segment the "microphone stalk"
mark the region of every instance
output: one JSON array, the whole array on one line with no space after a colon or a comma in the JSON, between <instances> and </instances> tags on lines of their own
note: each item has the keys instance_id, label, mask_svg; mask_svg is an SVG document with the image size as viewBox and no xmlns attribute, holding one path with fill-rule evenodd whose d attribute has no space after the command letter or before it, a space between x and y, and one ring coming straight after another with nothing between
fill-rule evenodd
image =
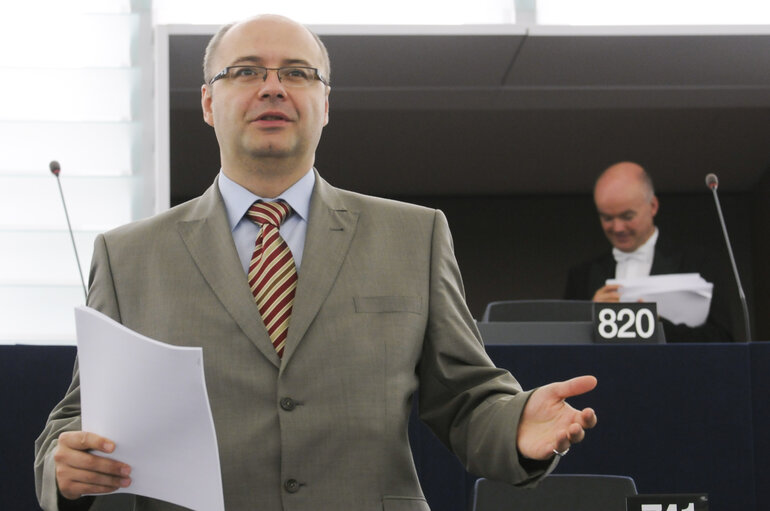
<instances>
[{"instance_id":1,"label":"microphone stalk","mask_svg":"<svg viewBox=\"0 0 770 511\"><path fill-rule=\"evenodd\" d=\"M752 340L748 308L745 294L742 286L728 233L724 219L720 202L717 194L718 180L715 174L711 173L706 176L706 183L708 187L712 192L726 245L731 263L738 290L741 303L744 320L746 338L746 342L751 342Z\"/></svg>"},{"instance_id":2,"label":"microphone stalk","mask_svg":"<svg viewBox=\"0 0 770 511\"><path fill-rule=\"evenodd\" d=\"M80 277L82 288L86 302L87 302L87 291L78 253L66 205L59 177L60 171L60 164L55 160L50 162L49 167L51 172L56 178L64 210L69 232L75 255L78 270Z\"/></svg>"}]
</instances>

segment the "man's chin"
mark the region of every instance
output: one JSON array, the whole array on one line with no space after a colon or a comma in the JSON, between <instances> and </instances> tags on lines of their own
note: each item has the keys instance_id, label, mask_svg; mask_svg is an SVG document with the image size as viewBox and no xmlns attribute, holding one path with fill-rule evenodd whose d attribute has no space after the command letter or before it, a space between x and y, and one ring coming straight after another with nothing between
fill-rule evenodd
<instances>
[{"instance_id":1,"label":"man's chin","mask_svg":"<svg viewBox=\"0 0 770 511\"><path fill-rule=\"evenodd\" d=\"M620 242L616 240L610 240L613 247L623 252L632 252L636 249L630 241L626 241Z\"/></svg>"},{"instance_id":2,"label":"man's chin","mask_svg":"<svg viewBox=\"0 0 770 511\"><path fill-rule=\"evenodd\" d=\"M253 148L250 152L251 157L256 159L263 158L284 158L292 155L291 149L286 147L274 144Z\"/></svg>"}]
</instances>

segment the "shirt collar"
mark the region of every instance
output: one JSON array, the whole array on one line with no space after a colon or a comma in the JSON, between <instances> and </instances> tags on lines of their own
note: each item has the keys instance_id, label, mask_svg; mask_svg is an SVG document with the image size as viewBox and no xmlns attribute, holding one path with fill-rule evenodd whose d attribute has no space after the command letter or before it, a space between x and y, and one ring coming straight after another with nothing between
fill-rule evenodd
<instances>
[{"instance_id":1,"label":"shirt collar","mask_svg":"<svg viewBox=\"0 0 770 511\"><path fill-rule=\"evenodd\" d=\"M244 216L251 205L258 200L271 201L281 199L287 202L295 214L307 222L310 206L310 201L315 181L315 174L312 167L302 178L276 198L264 198L254 194L229 178L221 170L218 177L218 185L224 201L231 231L235 228Z\"/></svg>"}]
</instances>

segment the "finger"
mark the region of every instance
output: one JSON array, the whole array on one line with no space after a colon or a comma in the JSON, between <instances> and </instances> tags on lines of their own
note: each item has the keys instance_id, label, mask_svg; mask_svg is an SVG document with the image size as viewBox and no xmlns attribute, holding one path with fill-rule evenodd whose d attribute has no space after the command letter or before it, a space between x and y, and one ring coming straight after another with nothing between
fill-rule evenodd
<instances>
[{"instance_id":1,"label":"finger","mask_svg":"<svg viewBox=\"0 0 770 511\"><path fill-rule=\"evenodd\" d=\"M580 442L584 439L586 434L585 429L582 425L577 423L573 423L568 429L567 434L569 441L574 444Z\"/></svg>"},{"instance_id":2,"label":"finger","mask_svg":"<svg viewBox=\"0 0 770 511\"><path fill-rule=\"evenodd\" d=\"M552 449L560 453L564 453L570 448L573 443L577 443L577 441L573 442L572 440L572 436L569 431L564 433L561 437L561 439L556 442Z\"/></svg>"},{"instance_id":3,"label":"finger","mask_svg":"<svg viewBox=\"0 0 770 511\"><path fill-rule=\"evenodd\" d=\"M550 384L556 394L560 399L564 399L586 393L594 389L598 385L598 381L594 376L588 375L573 378L569 380L561 382L557 382Z\"/></svg>"},{"instance_id":4,"label":"finger","mask_svg":"<svg viewBox=\"0 0 770 511\"><path fill-rule=\"evenodd\" d=\"M131 471L131 467L122 462L94 454L94 452L113 452L115 447L114 443L98 435L82 432L62 433L59 437L59 442L54 452L54 460L57 466L71 467L93 471L115 476L127 476Z\"/></svg>"},{"instance_id":5,"label":"finger","mask_svg":"<svg viewBox=\"0 0 770 511\"><path fill-rule=\"evenodd\" d=\"M113 491L119 488L128 486L131 482L129 475L131 471L129 466L111 460L80 451L71 450L65 447L62 452L57 451L54 457L56 461L56 474L57 484L62 495L70 499L78 498L85 493L104 493Z\"/></svg>"},{"instance_id":6,"label":"finger","mask_svg":"<svg viewBox=\"0 0 770 511\"><path fill-rule=\"evenodd\" d=\"M87 470L83 470L71 469L68 474L69 478L73 484L85 485L106 488L102 491L113 491L121 487L125 487L129 485L132 480L128 477L120 477Z\"/></svg>"},{"instance_id":7,"label":"finger","mask_svg":"<svg viewBox=\"0 0 770 511\"><path fill-rule=\"evenodd\" d=\"M72 449L84 451L85 450L96 450L107 453L113 452L115 447L115 443L108 439L90 432L78 431L72 431L70 432L65 432L59 435L59 443Z\"/></svg>"},{"instance_id":8,"label":"finger","mask_svg":"<svg viewBox=\"0 0 770 511\"><path fill-rule=\"evenodd\" d=\"M131 467L128 465L119 461L92 454L88 452L76 450L59 445L54 453L54 461L58 467L90 471L116 477L123 477L128 476L131 472Z\"/></svg>"},{"instance_id":9,"label":"finger","mask_svg":"<svg viewBox=\"0 0 770 511\"><path fill-rule=\"evenodd\" d=\"M563 452L568 449L573 445L582 442L586 435L584 427L577 423L572 423L561 437L561 440L556 442L555 450L559 452Z\"/></svg>"},{"instance_id":10,"label":"finger","mask_svg":"<svg viewBox=\"0 0 770 511\"><path fill-rule=\"evenodd\" d=\"M89 445L89 437L79 434L64 437L62 442L57 445L54 454L56 477L57 485L62 495L69 499L75 499L85 494L111 492L121 487L125 487L132 483L130 479L131 468L124 463L78 449L85 445ZM68 444L74 444L77 448L68 447Z\"/></svg>"},{"instance_id":11,"label":"finger","mask_svg":"<svg viewBox=\"0 0 770 511\"><path fill-rule=\"evenodd\" d=\"M592 409L588 408L579 413L577 417L578 421L569 426L566 436L570 444L580 443L585 437L585 430L592 428L596 425L597 421L596 415Z\"/></svg>"},{"instance_id":12,"label":"finger","mask_svg":"<svg viewBox=\"0 0 770 511\"><path fill-rule=\"evenodd\" d=\"M603 295L616 292L620 289L620 285L616 284L609 284L599 288L595 293L595 295Z\"/></svg>"},{"instance_id":13,"label":"finger","mask_svg":"<svg viewBox=\"0 0 770 511\"><path fill-rule=\"evenodd\" d=\"M59 492L66 500L76 500L86 495L113 493L118 488L113 488L90 485L78 484L74 484L71 489L63 488L59 487Z\"/></svg>"},{"instance_id":14,"label":"finger","mask_svg":"<svg viewBox=\"0 0 770 511\"><path fill-rule=\"evenodd\" d=\"M619 302L620 298L619 293L615 292L603 292L600 290L594 295L593 302L608 303Z\"/></svg>"},{"instance_id":15,"label":"finger","mask_svg":"<svg viewBox=\"0 0 770 511\"><path fill-rule=\"evenodd\" d=\"M131 480L128 476L130 472L130 468L126 466L116 473L108 473L99 471L104 465L107 460L103 458L78 451L70 451L74 454L74 462L84 467L68 465L57 461L56 466L56 476L57 484L62 495L70 499L78 498L87 493L102 493L111 492L121 487L126 487L131 484Z\"/></svg>"},{"instance_id":16,"label":"finger","mask_svg":"<svg viewBox=\"0 0 770 511\"><path fill-rule=\"evenodd\" d=\"M101 494L114 492L120 488L129 486L131 482L130 478L111 478L106 476L102 476L84 471L74 471L72 476L78 479L70 480L65 478L58 484L60 493L66 498L72 500L79 498L84 495L91 494Z\"/></svg>"},{"instance_id":17,"label":"finger","mask_svg":"<svg viewBox=\"0 0 770 511\"><path fill-rule=\"evenodd\" d=\"M582 428L586 429L590 429L596 426L598 419L596 414L594 410L590 408L586 408L580 412L579 416L581 420L580 424Z\"/></svg>"}]
</instances>

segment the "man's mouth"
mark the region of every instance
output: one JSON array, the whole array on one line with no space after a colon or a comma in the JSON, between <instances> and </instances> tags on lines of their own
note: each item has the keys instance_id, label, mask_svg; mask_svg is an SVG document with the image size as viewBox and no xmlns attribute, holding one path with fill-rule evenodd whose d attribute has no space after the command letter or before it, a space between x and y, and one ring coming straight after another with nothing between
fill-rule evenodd
<instances>
[{"instance_id":1,"label":"man's mouth","mask_svg":"<svg viewBox=\"0 0 770 511\"><path fill-rule=\"evenodd\" d=\"M258 121L287 121L290 119L285 114L278 112L267 112L258 116L255 120Z\"/></svg>"}]
</instances>

